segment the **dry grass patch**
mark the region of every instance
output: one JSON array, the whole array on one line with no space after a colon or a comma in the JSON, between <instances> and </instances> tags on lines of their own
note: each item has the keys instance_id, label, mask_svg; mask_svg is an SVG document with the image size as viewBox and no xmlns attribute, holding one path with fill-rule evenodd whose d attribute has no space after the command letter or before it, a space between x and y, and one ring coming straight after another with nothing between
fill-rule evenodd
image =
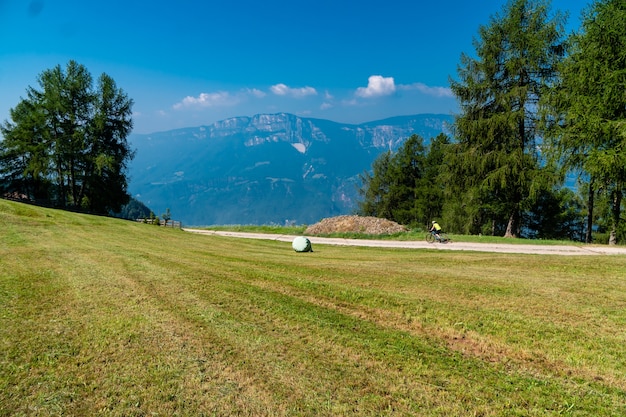
<instances>
[{"instance_id":1,"label":"dry grass patch","mask_svg":"<svg viewBox=\"0 0 626 417\"><path fill-rule=\"evenodd\" d=\"M407 227L386 219L368 216L345 215L325 219L315 224L310 226L305 230L304 234L311 235L327 235L337 233L352 233L370 235L390 235L408 231Z\"/></svg>"}]
</instances>

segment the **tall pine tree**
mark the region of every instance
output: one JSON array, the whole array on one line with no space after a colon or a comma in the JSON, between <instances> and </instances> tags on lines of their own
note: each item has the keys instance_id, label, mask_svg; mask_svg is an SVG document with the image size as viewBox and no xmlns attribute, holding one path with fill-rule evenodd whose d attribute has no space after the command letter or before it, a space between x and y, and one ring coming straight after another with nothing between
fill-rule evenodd
<instances>
[{"instance_id":1,"label":"tall pine tree","mask_svg":"<svg viewBox=\"0 0 626 417\"><path fill-rule=\"evenodd\" d=\"M563 24L559 15L549 19L547 2L530 0L510 0L503 10L503 15L496 14L488 25L479 27L479 38L474 42L476 50L475 58L463 53L458 71L459 81L451 80L451 87L460 104L461 112L456 118L454 127L457 140L453 154L457 156L453 162L455 191L464 194L468 225L473 225L474 233L490 222L492 231L501 230L496 223L504 222L504 236L515 237L520 234L522 213L529 208L538 191L548 186L545 179L552 177L543 172L537 132L537 106L546 86L554 82L558 65L564 52L561 36Z\"/></svg>"},{"instance_id":2,"label":"tall pine tree","mask_svg":"<svg viewBox=\"0 0 626 417\"><path fill-rule=\"evenodd\" d=\"M27 98L20 101L10 113L12 121L5 121L0 128L5 139L0 146L0 182L5 192L17 192L35 200L44 201L53 205L103 214L118 211L129 199L125 174L128 163L133 156L126 139L132 128L132 100L104 73L94 90L92 76L86 68L71 60L64 70L59 66L41 73L38 79L39 89L31 87L27 88Z\"/></svg>"},{"instance_id":3,"label":"tall pine tree","mask_svg":"<svg viewBox=\"0 0 626 417\"><path fill-rule=\"evenodd\" d=\"M620 226L624 188L626 184L626 2L622 0L599 0L584 13L581 31L571 37L571 52L561 66L561 81L554 89L545 106L550 110L548 132L554 150L565 167L580 174L588 186L588 206L587 241L591 241L591 235L594 225L594 196L598 195L609 200L609 211L603 216L610 232L609 243L616 244Z\"/></svg>"}]
</instances>

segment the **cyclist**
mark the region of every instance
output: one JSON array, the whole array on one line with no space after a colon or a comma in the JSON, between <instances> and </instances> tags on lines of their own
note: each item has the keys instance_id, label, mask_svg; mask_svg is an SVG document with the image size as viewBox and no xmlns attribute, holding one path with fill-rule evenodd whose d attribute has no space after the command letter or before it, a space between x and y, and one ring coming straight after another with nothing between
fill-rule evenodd
<instances>
[{"instance_id":1,"label":"cyclist","mask_svg":"<svg viewBox=\"0 0 626 417\"><path fill-rule=\"evenodd\" d=\"M429 231L435 236L437 240L440 240L440 234L442 230L441 226L435 221L433 219L432 224L432 226Z\"/></svg>"}]
</instances>

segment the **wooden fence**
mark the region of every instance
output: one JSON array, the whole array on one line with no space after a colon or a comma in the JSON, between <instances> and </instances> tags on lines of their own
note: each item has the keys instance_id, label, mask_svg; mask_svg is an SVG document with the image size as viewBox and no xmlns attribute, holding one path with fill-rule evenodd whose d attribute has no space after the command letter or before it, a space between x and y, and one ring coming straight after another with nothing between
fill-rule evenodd
<instances>
[{"instance_id":1,"label":"wooden fence","mask_svg":"<svg viewBox=\"0 0 626 417\"><path fill-rule=\"evenodd\" d=\"M164 227L181 228L182 228L182 224L180 221L170 220L164 221L166 220L159 220L159 225ZM155 219L136 219L137 223L138 222L149 224L153 224L157 220Z\"/></svg>"}]
</instances>

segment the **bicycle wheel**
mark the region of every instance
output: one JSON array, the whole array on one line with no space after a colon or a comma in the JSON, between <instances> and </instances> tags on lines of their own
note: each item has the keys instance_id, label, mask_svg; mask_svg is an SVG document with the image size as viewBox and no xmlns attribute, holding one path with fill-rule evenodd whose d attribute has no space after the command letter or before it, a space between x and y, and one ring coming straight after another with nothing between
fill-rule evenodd
<instances>
[{"instance_id":1,"label":"bicycle wheel","mask_svg":"<svg viewBox=\"0 0 626 417\"><path fill-rule=\"evenodd\" d=\"M450 242L450 240L449 236L445 233L440 233L440 242L442 243L446 243Z\"/></svg>"},{"instance_id":2,"label":"bicycle wheel","mask_svg":"<svg viewBox=\"0 0 626 417\"><path fill-rule=\"evenodd\" d=\"M434 243L435 241L435 236L431 233L427 233L425 238L428 243Z\"/></svg>"}]
</instances>

